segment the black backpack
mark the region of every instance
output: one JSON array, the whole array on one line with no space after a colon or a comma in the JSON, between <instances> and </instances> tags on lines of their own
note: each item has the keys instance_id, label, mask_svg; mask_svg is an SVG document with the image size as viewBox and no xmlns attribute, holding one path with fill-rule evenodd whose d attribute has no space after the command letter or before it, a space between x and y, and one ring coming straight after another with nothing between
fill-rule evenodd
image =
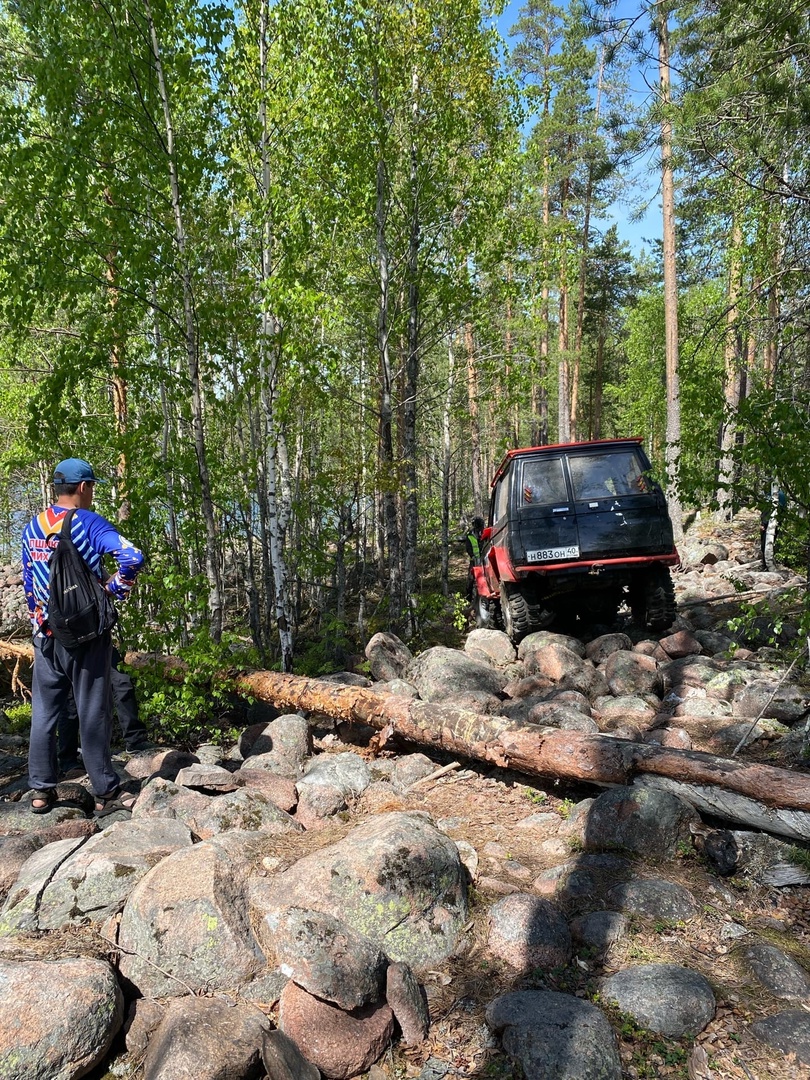
<instances>
[{"instance_id":1,"label":"black backpack","mask_svg":"<svg viewBox=\"0 0 810 1080\"><path fill-rule=\"evenodd\" d=\"M60 539L48 561L49 573L49 595L47 624L55 639L68 649L74 649L99 637L113 626L117 620L117 612L111 598L80 554L71 537L71 524L76 509L72 507L63 518L60 532L49 535Z\"/></svg>"}]
</instances>

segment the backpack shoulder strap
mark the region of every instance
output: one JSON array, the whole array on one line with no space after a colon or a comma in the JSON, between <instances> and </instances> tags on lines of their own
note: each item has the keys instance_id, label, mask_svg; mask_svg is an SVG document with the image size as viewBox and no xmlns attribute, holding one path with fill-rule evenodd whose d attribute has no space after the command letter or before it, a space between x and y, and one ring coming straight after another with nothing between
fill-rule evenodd
<instances>
[{"instance_id":1,"label":"backpack shoulder strap","mask_svg":"<svg viewBox=\"0 0 810 1080\"><path fill-rule=\"evenodd\" d=\"M72 543L71 528L72 521L75 514L75 508L71 507L67 512L60 520L58 524L58 528L47 534L46 540L67 538L68 543Z\"/></svg>"}]
</instances>

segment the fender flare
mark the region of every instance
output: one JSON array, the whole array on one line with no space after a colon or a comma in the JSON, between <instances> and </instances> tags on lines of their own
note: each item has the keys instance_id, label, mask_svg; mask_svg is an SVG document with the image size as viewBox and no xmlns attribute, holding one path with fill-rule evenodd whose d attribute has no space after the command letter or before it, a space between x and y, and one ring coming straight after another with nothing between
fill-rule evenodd
<instances>
[{"instance_id":1,"label":"fender flare","mask_svg":"<svg viewBox=\"0 0 810 1080\"><path fill-rule=\"evenodd\" d=\"M487 556L492 573L497 583L504 581L512 582L516 582L521 579L515 572L512 562L506 549L499 546L490 549Z\"/></svg>"}]
</instances>

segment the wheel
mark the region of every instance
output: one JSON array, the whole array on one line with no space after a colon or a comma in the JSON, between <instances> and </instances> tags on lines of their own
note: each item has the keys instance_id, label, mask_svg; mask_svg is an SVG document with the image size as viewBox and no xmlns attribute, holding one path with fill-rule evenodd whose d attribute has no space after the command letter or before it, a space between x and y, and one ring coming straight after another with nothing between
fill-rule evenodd
<instances>
[{"instance_id":1,"label":"wheel","mask_svg":"<svg viewBox=\"0 0 810 1080\"><path fill-rule=\"evenodd\" d=\"M527 600L527 606L530 628L532 632L544 629L550 625L555 620L555 612L544 606L543 601L533 603Z\"/></svg>"},{"instance_id":2,"label":"wheel","mask_svg":"<svg viewBox=\"0 0 810 1080\"><path fill-rule=\"evenodd\" d=\"M676 618L676 608L674 588L669 569L663 566L653 566L646 574L642 583L631 588L629 600L632 616L637 625L655 631L661 631L669 628Z\"/></svg>"},{"instance_id":3,"label":"wheel","mask_svg":"<svg viewBox=\"0 0 810 1080\"><path fill-rule=\"evenodd\" d=\"M530 625L529 608L525 598L520 591L509 589L503 582L500 587L501 593L501 609L505 631L511 640L516 644L530 631Z\"/></svg>"},{"instance_id":4,"label":"wheel","mask_svg":"<svg viewBox=\"0 0 810 1080\"><path fill-rule=\"evenodd\" d=\"M491 628L494 622L493 610L488 599L476 593L473 602L473 607L475 615L476 628Z\"/></svg>"}]
</instances>

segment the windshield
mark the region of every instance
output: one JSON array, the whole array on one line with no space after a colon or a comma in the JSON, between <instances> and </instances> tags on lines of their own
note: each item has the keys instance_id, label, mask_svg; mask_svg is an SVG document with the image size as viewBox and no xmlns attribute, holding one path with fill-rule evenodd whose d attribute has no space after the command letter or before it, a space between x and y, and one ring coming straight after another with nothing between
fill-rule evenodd
<instances>
[{"instance_id":1,"label":"windshield","mask_svg":"<svg viewBox=\"0 0 810 1080\"><path fill-rule=\"evenodd\" d=\"M575 499L580 500L620 497L647 492L652 488L643 473L641 462L636 454L631 450L618 453L569 456L569 466Z\"/></svg>"}]
</instances>

